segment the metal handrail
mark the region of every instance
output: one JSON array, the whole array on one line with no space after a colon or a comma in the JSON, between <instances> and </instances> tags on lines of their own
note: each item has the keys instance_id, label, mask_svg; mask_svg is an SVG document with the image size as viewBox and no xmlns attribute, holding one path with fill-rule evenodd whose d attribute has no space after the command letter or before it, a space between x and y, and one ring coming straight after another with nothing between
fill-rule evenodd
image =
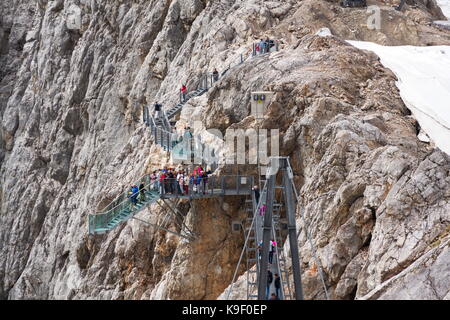
<instances>
[{"instance_id":1,"label":"metal handrail","mask_svg":"<svg viewBox=\"0 0 450 320\"><path fill-rule=\"evenodd\" d=\"M91 219L98 218L104 216L109 217L107 216L114 212L114 210L115 210L121 206L123 206L130 201L131 196L133 196L138 195L141 191L142 190L138 190L138 192L134 193L129 197L125 200L120 203L111 209L103 213L97 214L91 214L88 216L88 220L89 232L91 229ZM152 186L155 182L149 184L144 186L144 188L147 188ZM143 207L133 211L140 211Z\"/></svg>"},{"instance_id":2,"label":"metal handrail","mask_svg":"<svg viewBox=\"0 0 450 320\"><path fill-rule=\"evenodd\" d=\"M109 205L111 205L115 201L120 198L120 196L124 194L127 191L122 191L119 195L114 198L108 205L99 212L94 213L96 214L100 214L110 210L109 208L108 210ZM147 173L140 177L137 181L142 181L142 179L149 175L151 175ZM135 185L139 183L140 182L134 182L130 184L133 185ZM101 189L100 193L102 191ZM104 188L103 190L105 190Z\"/></svg>"},{"instance_id":3,"label":"metal handrail","mask_svg":"<svg viewBox=\"0 0 450 320\"><path fill-rule=\"evenodd\" d=\"M93 214L94 215L99 215L106 214L111 211L117 208L124 203L129 202L129 200L132 196L137 195L141 192L140 191L139 189L136 193L133 193L129 198L127 195L127 199L119 203L119 204L112 208L102 212ZM111 204L116 200L120 198L120 196L121 196L127 193L127 191L120 193L120 195L114 200L109 204ZM156 181L154 182L144 186L144 188L148 187L153 185ZM147 176L149 176L152 174L147 174L142 177L143 178Z\"/></svg>"},{"instance_id":4,"label":"metal handrail","mask_svg":"<svg viewBox=\"0 0 450 320\"><path fill-rule=\"evenodd\" d=\"M133 193L129 198L127 194L127 199L126 199L118 204L112 208L105 211L106 207L102 212L99 212L92 215L98 215L105 214L115 209L124 203L128 202L131 197L140 193L140 189L135 193ZM230 175L220 176L222 177L212 176L208 176L207 179L211 179L213 182L217 177L219 182L225 181L226 178L248 178L251 176L247 176L237 175L238 176ZM121 194L114 199L110 204L112 203L126 193L128 192L126 190L125 192L119 193ZM154 182L147 185L144 185L144 188L151 187L151 186L160 181L154 181ZM164 178L163 182L164 181L168 181L177 180L176 178ZM151 174L147 174L143 176L140 178L150 177ZM222 187L221 189L224 191L229 189ZM240 183L238 181L236 187L238 188ZM139 183L139 182L135 183L132 183L136 185ZM223 186L223 183L219 185ZM166 194L165 192L162 194ZM142 180L137 180L140 181Z\"/></svg>"}]
</instances>

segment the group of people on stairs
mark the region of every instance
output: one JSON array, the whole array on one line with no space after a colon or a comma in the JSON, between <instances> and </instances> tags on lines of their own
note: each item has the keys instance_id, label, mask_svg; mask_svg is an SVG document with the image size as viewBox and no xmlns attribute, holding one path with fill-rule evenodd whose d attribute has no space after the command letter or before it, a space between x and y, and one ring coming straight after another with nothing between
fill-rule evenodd
<instances>
[{"instance_id":1,"label":"group of people on stairs","mask_svg":"<svg viewBox=\"0 0 450 320\"><path fill-rule=\"evenodd\" d=\"M130 203L132 207L132 208L138 204L138 203L142 203L146 201L146 197L145 192L147 191L143 183L141 183L138 188L138 186L137 185L133 185L131 186L129 191L128 192L128 198L130 199Z\"/></svg>"}]
</instances>

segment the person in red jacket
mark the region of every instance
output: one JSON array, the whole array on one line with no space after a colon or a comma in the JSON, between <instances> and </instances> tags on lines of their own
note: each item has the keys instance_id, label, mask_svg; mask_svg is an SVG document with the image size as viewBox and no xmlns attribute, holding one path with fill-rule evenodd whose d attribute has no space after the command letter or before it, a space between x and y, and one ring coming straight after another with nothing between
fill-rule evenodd
<instances>
[{"instance_id":1,"label":"person in red jacket","mask_svg":"<svg viewBox=\"0 0 450 320\"><path fill-rule=\"evenodd\" d=\"M162 171L159 178L160 180L160 184L161 188L160 193L164 194L166 191L166 185L165 187L166 181L165 182L166 178L166 175L164 171Z\"/></svg>"},{"instance_id":2,"label":"person in red jacket","mask_svg":"<svg viewBox=\"0 0 450 320\"><path fill-rule=\"evenodd\" d=\"M185 85L183 84L180 90L181 92L181 102L185 102L186 101L186 97L187 89Z\"/></svg>"}]
</instances>

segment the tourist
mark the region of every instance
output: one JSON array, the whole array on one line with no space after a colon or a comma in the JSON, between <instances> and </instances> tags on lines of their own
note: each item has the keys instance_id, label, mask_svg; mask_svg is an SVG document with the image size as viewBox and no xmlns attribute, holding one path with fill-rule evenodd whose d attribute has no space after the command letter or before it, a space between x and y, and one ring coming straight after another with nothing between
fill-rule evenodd
<instances>
[{"instance_id":1,"label":"tourist","mask_svg":"<svg viewBox=\"0 0 450 320\"><path fill-rule=\"evenodd\" d=\"M182 103L186 102L186 97L187 89L185 85L183 84L180 90L181 92L181 101Z\"/></svg>"},{"instance_id":2,"label":"tourist","mask_svg":"<svg viewBox=\"0 0 450 320\"><path fill-rule=\"evenodd\" d=\"M146 201L146 197L145 192L148 190L146 190L144 185L142 182L139 187L139 201L143 203L144 202Z\"/></svg>"},{"instance_id":3,"label":"tourist","mask_svg":"<svg viewBox=\"0 0 450 320\"><path fill-rule=\"evenodd\" d=\"M218 81L219 77L219 74L216 68L214 68L213 74L212 72L214 82Z\"/></svg>"},{"instance_id":4,"label":"tourist","mask_svg":"<svg viewBox=\"0 0 450 320\"><path fill-rule=\"evenodd\" d=\"M167 179L168 181L169 193L173 194L175 192L176 188L176 181L174 173L172 168L170 168L168 172Z\"/></svg>"},{"instance_id":5,"label":"tourist","mask_svg":"<svg viewBox=\"0 0 450 320\"><path fill-rule=\"evenodd\" d=\"M273 260L273 255L275 251L274 244L274 240L272 239L270 243L269 259L269 263L272 264Z\"/></svg>"},{"instance_id":6,"label":"tourist","mask_svg":"<svg viewBox=\"0 0 450 320\"><path fill-rule=\"evenodd\" d=\"M139 188L135 185L133 185L131 189L131 201L133 205L136 205L137 203L137 199L139 191Z\"/></svg>"},{"instance_id":7,"label":"tourist","mask_svg":"<svg viewBox=\"0 0 450 320\"><path fill-rule=\"evenodd\" d=\"M196 176L195 183L196 181L196 185L197 187L196 186L197 194L200 190L200 186L202 181L202 177L200 173L199 172Z\"/></svg>"},{"instance_id":8,"label":"tourist","mask_svg":"<svg viewBox=\"0 0 450 320\"><path fill-rule=\"evenodd\" d=\"M162 106L157 102L154 104L155 118L158 118L160 114L161 108Z\"/></svg>"},{"instance_id":9,"label":"tourist","mask_svg":"<svg viewBox=\"0 0 450 320\"><path fill-rule=\"evenodd\" d=\"M261 260L262 250L263 241L261 240L260 240L257 247L258 252L258 256L259 260Z\"/></svg>"},{"instance_id":10,"label":"tourist","mask_svg":"<svg viewBox=\"0 0 450 320\"><path fill-rule=\"evenodd\" d=\"M273 275L271 271L269 269L268 271L267 280L267 284L266 299L270 298L269 297L270 289L271 284L273 280Z\"/></svg>"},{"instance_id":11,"label":"tourist","mask_svg":"<svg viewBox=\"0 0 450 320\"><path fill-rule=\"evenodd\" d=\"M256 204L260 203L259 202L260 196L260 192L258 186L255 185L252 190L253 190L255 196Z\"/></svg>"},{"instance_id":12,"label":"tourist","mask_svg":"<svg viewBox=\"0 0 450 320\"><path fill-rule=\"evenodd\" d=\"M189 181L189 185L192 189L193 193L194 192L198 191L196 189L195 182L196 178L195 180L195 175L193 172L190 176Z\"/></svg>"},{"instance_id":13,"label":"tourist","mask_svg":"<svg viewBox=\"0 0 450 320\"><path fill-rule=\"evenodd\" d=\"M264 203L263 206L262 204L259 210L259 214L260 216L264 216L266 211L267 207Z\"/></svg>"},{"instance_id":14,"label":"tourist","mask_svg":"<svg viewBox=\"0 0 450 320\"><path fill-rule=\"evenodd\" d=\"M263 39L261 39L259 43L260 52L261 54L265 53L265 43Z\"/></svg>"},{"instance_id":15,"label":"tourist","mask_svg":"<svg viewBox=\"0 0 450 320\"><path fill-rule=\"evenodd\" d=\"M167 192L166 185L166 174L164 169L161 171L159 179L160 191L161 194L165 194Z\"/></svg>"},{"instance_id":16,"label":"tourist","mask_svg":"<svg viewBox=\"0 0 450 320\"><path fill-rule=\"evenodd\" d=\"M273 40L269 40L269 52L272 51L272 48L275 47L275 41Z\"/></svg>"},{"instance_id":17,"label":"tourist","mask_svg":"<svg viewBox=\"0 0 450 320\"><path fill-rule=\"evenodd\" d=\"M183 194L184 186L184 174L182 170L179 170L177 176L176 181L178 182L177 185L177 189L179 195Z\"/></svg>"},{"instance_id":18,"label":"tourist","mask_svg":"<svg viewBox=\"0 0 450 320\"><path fill-rule=\"evenodd\" d=\"M275 275L275 279L274 283L275 287L275 292L277 297L280 298L281 286L281 280L278 274L276 272Z\"/></svg>"},{"instance_id":19,"label":"tourist","mask_svg":"<svg viewBox=\"0 0 450 320\"><path fill-rule=\"evenodd\" d=\"M208 181L208 173L206 171L202 171L202 176L201 174L203 189L203 194L207 193L206 192L206 188Z\"/></svg>"}]
</instances>

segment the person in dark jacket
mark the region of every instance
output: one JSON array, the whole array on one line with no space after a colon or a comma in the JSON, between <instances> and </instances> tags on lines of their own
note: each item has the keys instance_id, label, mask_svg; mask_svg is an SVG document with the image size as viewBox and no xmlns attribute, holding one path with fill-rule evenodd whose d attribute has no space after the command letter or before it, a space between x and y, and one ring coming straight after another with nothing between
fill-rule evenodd
<instances>
[{"instance_id":1,"label":"person in dark jacket","mask_svg":"<svg viewBox=\"0 0 450 320\"><path fill-rule=\"evenodd\" d=\"M216 68L215 68L212 74L213 76L213 78L214 82L218 81L219 77L219 74Z\"/></svg>"},{"instance_id":2,"label":"person in dark jacket","mask_svg":"<svg viewBox=\"0 0 450 320\"><path fill-rule=\"evenodd\" d=\"M154 104L155 118L159 118L160 113L162 105L157 102Z\"/></svg>"},{"instance_id":3,"label":"person in dark jacket","mask_svg":"<svg viewBox=\"0 0 450 320\"><path fill-rule=\"evenodd\" d=\"M258 186L255 185L253 188L253 191L255 195L256 202L258 205L260 197L260 192Z\"/></svg>"},{"instance_id":4,"label":"person in dark jacket","mask_svg":"<svg viewBox=\"0 0 450 320\"><path fill-rule=\"evenodd\" d=\"M207 193L206 192L206 189L208 181L208 176L207 172L203 170L201 175L202 179L203 194Z\"/></svg>"},{"instance_id":5,"label":"person in dark jacket","mask_svg":"<svg viewBox=\"0 0 450 320\"><path fill-rule=\"evenodd\" d=\"M145 202L146 198L145 192L148 191L145 188L144 184L142 182L139 187L139 201L141 202Z\"/></svg>"},{"instance_id":6,"label":"person in dark jacket","mask_svg":"<svg viewBox=\"0 0 450 320\"><path fill-rule=\"evenodd\" d=\"M168 185L169 193L173 194L175 190L176 186L176 180L174 174L172 170L169 170L168 175Z\"/></svg>"},{"instance_id":7,"label":"person in dark jacket","mask_svg":"<svg viewBox=\"0 0 450 320\"><path fill-rule=\"evenodd\" d=\"M266 53L270 52L270 40L268 37L265 42L265 49L266 51L265 50Z\"/></svg>"},{"instance_id":8,"label":"person in dark jacket","mask_svg":"<svg viewBox=\"0 0 450 320\"><path fill-rule=\"evenodd\" d=\"M267 284L266 299L270 299L269 298L270 287L273 280L273 275L271 271L269 269L268 271L267 280Z\"/></svg>"},{"instance_id":9,"label":"person in dark jacket","mask_svg":"<svg viewBox=\"0 0 450 320\"><path fill-rule=\"evenodd\" d=\"M280 298L281 287L281 283L279 275L276 272L275 274L275 279L274 281L275 291L277 298Z\"/></svg>"}]
</instances>

